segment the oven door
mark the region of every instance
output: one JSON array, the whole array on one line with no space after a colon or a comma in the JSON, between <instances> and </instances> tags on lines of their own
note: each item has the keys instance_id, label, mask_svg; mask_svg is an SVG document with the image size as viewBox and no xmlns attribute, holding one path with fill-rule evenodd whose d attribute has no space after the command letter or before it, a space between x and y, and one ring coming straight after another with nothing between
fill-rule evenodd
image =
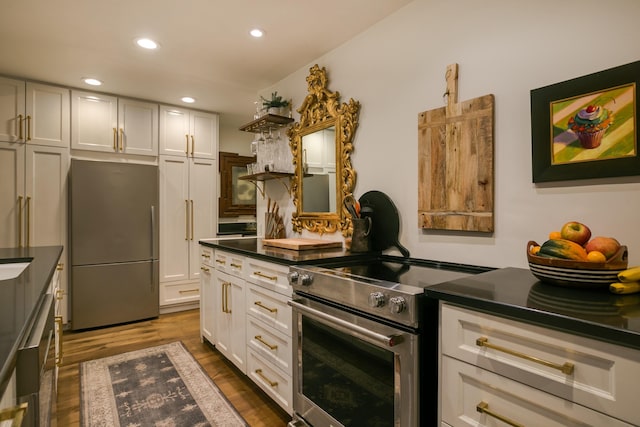
<instances>
[{"instance_id":1,"label":"oven door","mask_svg":"<svg viewBox=\"0 0 640 427\"><path fill-rule=\"evenodd\" d=\"M307 423L315 427L332 426L419 426L418 413L419 391L418 352L418 335L303 297L297 297L288 303L293 307L293 335L296 342L294 353L294 412Z\"/></svg>"}]
</instances>

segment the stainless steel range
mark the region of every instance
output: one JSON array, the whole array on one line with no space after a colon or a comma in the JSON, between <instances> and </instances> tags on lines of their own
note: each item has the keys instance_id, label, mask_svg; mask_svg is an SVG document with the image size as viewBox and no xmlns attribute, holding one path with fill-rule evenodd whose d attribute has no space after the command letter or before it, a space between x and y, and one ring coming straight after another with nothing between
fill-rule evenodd
<instances>
[{"instance_id":1,"label":"stainless steel range","mask_svg":"<svg viewBox=\"0 0 640 427\"><path fill-rule=\"evenodd\" d=\"M437 309L428 307L424 298L424 287L481 272L486 269L444 263L412 262L407 259L384 256L368 262L336 267L291 266L289 278L295 295L290 303L293 309L293 330L295 343L294 364L294 418L289 426L406 426L435 425L437 398ZM420 400L421 394L434 394L428 399ZM431 364L434 369L423 369L424 364Z\"/></svg>"}]
</instances>

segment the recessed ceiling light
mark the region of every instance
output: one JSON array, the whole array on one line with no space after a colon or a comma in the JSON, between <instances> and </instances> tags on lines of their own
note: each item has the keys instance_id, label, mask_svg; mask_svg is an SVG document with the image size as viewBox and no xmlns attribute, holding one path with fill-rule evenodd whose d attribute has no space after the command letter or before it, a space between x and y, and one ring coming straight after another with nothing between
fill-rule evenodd
<instances>
[{"instance_id":1,"label":"recessed ceiling light","mask_svg":"<svg viewBox=\"0 0 640 427\"><path fill-rule=\"evenodd\" d=\"M260 29L256 28L249 31L250 35L256 38L258 38L263 37L264 33L264 31Z\"/></svg>"},{"instance_id":2,"label":"recessed ceiling light","mask_svg":"<svg viewBox=\"0 0 640 427\"><path fill-rule=\"evenodd\" d=\"M191 97L185 96L186 97L182 97L181 100L186 103L194 103L195 101L195 99Z\"/></svg>"},{"instance_id":3,"label":"recessed ceiling light","mask_svg":"<svg viewBox=\"0 0 640 427\"><path fill-rule=\"evenodd\" d=\"M94 78L83 78L84 83L94 86L98 86L102 85L102 81L99 80Z\"/></svg>"},{"instance_id":4,"label":"recessed ceiling light","mask_svg":"<svg viewBox=\"0 0 640 427\"><path fill-rule=\"evenodd\" d=\"M141 38L136 40L136 44L141 47L147 49L151 50L156 49L158 48L158 44L154 41L150 39L146 38Z\"/></svg>"}]
</instances>

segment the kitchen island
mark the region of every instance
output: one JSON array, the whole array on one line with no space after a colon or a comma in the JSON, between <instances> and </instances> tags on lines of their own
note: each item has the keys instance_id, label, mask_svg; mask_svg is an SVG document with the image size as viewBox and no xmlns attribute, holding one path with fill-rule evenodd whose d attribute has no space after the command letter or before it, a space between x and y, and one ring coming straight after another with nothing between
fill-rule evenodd
<instances>
[{"instance_id":1,"label":"kitchen island","mask_svg":"<svg viewBox=\"0 0 640 427\"><path fill-rule=\"evenodd\" d=\"M59 246L47 246L45 247L11 248L0 248L0 264L19 262L29 262L28 266L15 278L0 281L0 366L0 395L3 395L16 365L17 353L20 344L24 339L29 326L37 312L41 298L47 291L56 270L63 247Z\"/></svg>"}]
</instances>

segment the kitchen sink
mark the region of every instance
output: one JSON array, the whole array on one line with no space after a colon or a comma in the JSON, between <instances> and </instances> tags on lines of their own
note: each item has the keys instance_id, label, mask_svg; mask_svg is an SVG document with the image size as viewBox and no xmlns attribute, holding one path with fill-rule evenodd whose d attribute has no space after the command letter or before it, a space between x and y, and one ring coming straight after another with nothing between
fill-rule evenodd
<instances>
[{"instance_id":1,"label":"kitchen sink","mask_svg":"<svg viewBox=\"0 0 640 427\"><path fill-rule=\"evenodd\" d=\"M30 265L30 261L15 262L0 263L0 280L6 280L13 279L17 277Z\"/></svg>"}]
</instances>

